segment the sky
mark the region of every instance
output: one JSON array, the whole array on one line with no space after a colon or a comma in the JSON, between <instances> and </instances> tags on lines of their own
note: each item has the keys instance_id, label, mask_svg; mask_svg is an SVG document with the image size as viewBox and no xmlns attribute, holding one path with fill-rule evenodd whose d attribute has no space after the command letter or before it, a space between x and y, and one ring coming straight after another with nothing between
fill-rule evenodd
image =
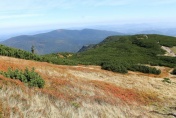
<instances>
[{"instance_id":1,"label":"sky","mask_svg":"<svg viewBox=\"0 0 176 118\"><path fill-rule=\"evenodd\" d=\"M148 23L159 24L165 25L176 26L176 0L0 0L0 28L1 32L16 32L22 30L32 30L37 29L35 30L58 28L56 29L64 28L93 26L94 25L104 25L123 24Z\"/></svg>"}]
</instances>

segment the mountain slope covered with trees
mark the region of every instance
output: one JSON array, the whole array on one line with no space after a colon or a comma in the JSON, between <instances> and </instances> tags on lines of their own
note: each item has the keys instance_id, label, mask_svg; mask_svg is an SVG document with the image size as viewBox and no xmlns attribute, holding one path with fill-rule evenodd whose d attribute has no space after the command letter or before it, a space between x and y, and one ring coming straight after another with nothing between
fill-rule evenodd
<instances>
[{"instance_id":1,"label":"mountain slope covered with trees","mask_svg":"<svg viewBox=\"0 0 176 118\"><path fill-rule=\"evenodd\" d=\"M176 46L176 38L174 37L159 35L135 35L131 36L110 36L100 43L96 45L91 46L87 49L77 53L56 53L40 56L35 54L20 50L16 49L11 50L11 48L1 45L1 55L9 56L26 59L31 60L41 61L48 62L56 64L69 65L76 65L80 64L91 65L100 65L104 69L117 72L126 73L130 70L134 71L138 71L146 73L160 74L160 70L147 66L147 65L156 66L165 66L173 68L176 66L176 57L165 56L163 55L167 52L160 47L165 46L166 46L171 48L175 46Z\"/></svg>"},{"instance_id":2,"label":"mountain slope covered with trees","mask_svg":"<svg viewBox=\"0 0 176 118\"><path fill-rule=\"evenodd\" d=\"M90 29L76 30L69 30L59 29L61 30L56 30L49 32L40 34L32 35L23 35L15 37L13 37L2 42L0 43L11 47L13 47L21 49L28 51L30 51L32 46L36 47L35 48L35 53L40 54L46 54L60 52L77 52L83 45L92 44L96 44L100 42L107 37L113 35L122 35L121 33L109 31L99 30Z\"/></svg>"},{"instance_id":3,"label":"mountain slope covered with trees","mask_svg":"<svg viewBox=\"0 0 176 118\"><path fill-rule=\"evenodd\" d=\"M140 68L144 68L143 65L146 64L156 66L162 66L175 67L176 65L176 57L174 57L164 56L165 52L166 51L161 48L161 46L166 46L171 48L176 45L176 38L174 37L159 35L135 35L131 36L110 36L100 43L85 51L78 53L71 57L71 59L79 61L79 62L91 64L100 65L105 69L120 72L127 72L127 70L140 70ZM148 70L146 67L147 71L146 69L147 72L152 71L156 71L156 73L160 73L156 70ZM144 72L144 69L140 71Z\"/></svg>"}]
</instances>

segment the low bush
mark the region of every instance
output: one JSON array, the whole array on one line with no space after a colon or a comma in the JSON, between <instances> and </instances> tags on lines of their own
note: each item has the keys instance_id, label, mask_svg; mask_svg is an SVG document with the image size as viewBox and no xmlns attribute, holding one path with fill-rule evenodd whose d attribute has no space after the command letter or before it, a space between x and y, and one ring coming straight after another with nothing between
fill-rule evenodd
<instances>
[{"instance_id":1,"label":"low bush","mask_svg":"<svg viewBox=\"0 0 176 118\"><path fill-rule=\"evenodd\" d=\"M128 68L128 69L132 71L137 71L145 73L157 74L157 75L161 73L161 70L151 67L150 67L143 65L133 65Z\"/></svg>"},{"instance_id":2,"label":"low bush","mask_svg":"<svg viewBox=\"0 0 176 118\"><path fill-rule=\"evenodd\" d=\"M120 64L114 63L105 62L101 64L101 68L107 70L115 72L123 73L127 73L128 72L126 67Z\"/></svg>"},{"instance_id":3,"label":"low bush","mask_svg":"<svg viewBox=\"0 0 176 118\"><path fill-rule=\"evenodd\" d=\"M30 71L27 67L24 71L20 70L17 70L19 69L14 70L11 68L9 68L7 72L2 72L1 70L0 74L1 74L6 77L9 78L13 79L17 79L21 81L22 82L26 83L31 87L36 87L43 88L45 83L45 82L38 73L36 73L34 68L33 67Z\"/></svg>"},{"instance_id":4,"label":"low bush","mask_svg":"<svg viewBox=\"0 0 176 118\"><path fill-rule=\"evenodd\" d=\"M174 68L174 70L172 72L173 75L176 75L176 68Z\"/></svg>"},{"instance_id":5,"label":"low bush","mask_svg":"<svg viewBox=\"0 0 176 118\"><path fill-rule=\"evenodd\" d=\"M164 78L162 81L162 82L171 83L171 80L168 78Z\"/></svg>"}]
</instances>

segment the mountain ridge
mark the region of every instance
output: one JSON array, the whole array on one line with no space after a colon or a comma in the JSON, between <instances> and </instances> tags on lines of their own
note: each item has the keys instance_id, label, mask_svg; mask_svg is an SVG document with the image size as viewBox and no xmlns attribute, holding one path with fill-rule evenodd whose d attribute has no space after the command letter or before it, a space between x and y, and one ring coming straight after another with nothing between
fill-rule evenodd
<instances>
[{"instance_id":1,"label":"mountain ridge","mask_svg":"<svg viewBox=\"0 0 176 118\"><path fill-rule=\"evenodd\" d=\"M38 34L32 35L22 35L10 38L0 43L8 46L17 48L29 51L31 50L32 44L33 46L34 44L36 53L41 54L45 54L59 52L76 52L84 45L91 44L95 44L101 41L105 38L112 35L122 35L122 33L115 32L111 31L102 30L88 29L78 30L74 30L58 29L60 30L55 30L45 33Z\"/></svg>"}]
</instances>

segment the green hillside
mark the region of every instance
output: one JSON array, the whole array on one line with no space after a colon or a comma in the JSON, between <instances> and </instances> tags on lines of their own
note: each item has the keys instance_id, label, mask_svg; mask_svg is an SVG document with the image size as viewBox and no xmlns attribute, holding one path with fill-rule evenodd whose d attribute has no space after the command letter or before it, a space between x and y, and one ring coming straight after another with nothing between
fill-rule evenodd
<instances>
[{"instance_id":1,"label":"green hillside","mask_svg":"<svg viewBox=\"0 0 176 118\"><path fill-rule=\"evenodd\" d=\"M67 53L55 53L41 56L33 54L32 53L17 49L11 48L1 45L0 48L0 53L1 55L10 56L18 58L33 60L47 62L55 64L68 65L76 65L80 64L91 65L100 65L104 69L117 72L126 73L130 70L134 71L138 71L146 73L160 74L160 70L146 66L146 64L154 66L159 66L176 67L176 57L173 57L163 56L165 53L165 51L161 49L161 46L173 47L176 46L176 38L174 37L159 35L134 35L132 36L110 36L100 43L78 53L71 53L73 54Z\"/></svg>"},{"instance_id":2,"label":"green hillside","mask_svg":"<svg viewBox=\"0 0 176 118\"><path fill-rule=\"evenodd\" d=\"M2 45L0 45L0 55L5 56L13 57L18 58L29 60L43 61L41 60L43 60L41 56L37 55L34 54L26 51L14 48L9 47Z\"/></svg>"},{"instance_id":3,"label":"green hillside","mask_svg":"<svg viewBox=\"0 0 176 118\"><path fill-rule=\"evenodd\" d=\"M9 46L0 45L0 55L5 56L7 56L17 58L29 60L41 61L42 62L47 62L55 64L64 65L74 65L78 64L78 62L74 60L64 58L60 58L57 54L41 55L34 54L30 52L23 50L15 48L7 47ZM61 53L64 54L71 54L69 53Z\"/></svg>"},{"instance_id":4,"label":"green hillside","mask_svg":"<svg viewBox=\"0 0 176 118\"><path fill-rule=\"evenodd\" d=\"M166 46L171 47L176 46L176 38L168 36L156 35L135 35L133 36L112 36L107 38L102 42L93 47L93 48L83 52L79 53L72 57L73 60L76 60L86 64L87 63L91 64L100 65L104 68L110 70L115 70L120 71L124 69L131 70L136 70L133 65L146 64L164 66L175 67L176 65L176 59L175 57L171 57L161 56L164 55L165 51L161 49L161 46Z\"/></svg>"}]
</instances>

